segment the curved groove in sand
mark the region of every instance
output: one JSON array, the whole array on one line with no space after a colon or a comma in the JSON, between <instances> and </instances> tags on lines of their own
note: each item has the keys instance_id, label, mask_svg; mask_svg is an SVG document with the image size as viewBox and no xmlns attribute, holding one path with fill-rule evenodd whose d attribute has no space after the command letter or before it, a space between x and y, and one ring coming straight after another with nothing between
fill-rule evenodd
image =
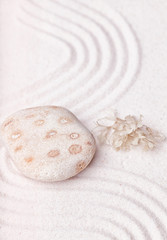
<instances>
[{"instance_id":1,"label":"curved groove in sand","mask_svg":"<svg viewBox=\"0 0 167 240\"><path fill-rule=\"evenodd\" d=\"M101 68L101 63L102 53L99 41L98 40L90 30L86 28L82 25L77 23L77 22L71 20L71 19L64 16L59 15L56 13L52 11L48 10L31 0L28 0L29 3L33 4L33 6L34 6L45 12L52 15L53 16L57 18L55 19L61 19L61 20L71 24L80 29L90 37L96 49L96 55L97 53L96 61L93 67L86 75L87 75L85 79L82 80L88 79L92 76L98 73L100 66ZM70 80L70 84L75 84L74 86L73 93L75 93L81 85L80 81L78 81L78 75L80 75L80 72L75 74L75 78L74 76L68 76L68 80ZM58 91L58 95L56 96L57 98L62 95L62 92L65 92L66 98L69 96L68 87L64 86L63 90L60 88L59 87L60 84L55 82L54 86L56 86L56 88ZM45 91L45 94L49 93L50 89L49 89ZM85 84L85 80L82 84L82 87L84 87L86 83ZM80 36L75 33L76 36L81 40ZM86 52L85 50L85 55L87 55L88 51ZM61 83L65 81L63 78ZM114 62L111 64L114 65ZM111 41L111 45L113 45L112 43ZM115 57L112 58L115 59ZM114 51L114 46L113 49Z\"/></svg>"},{"instance_id":2,"label":"curved groove in sand","mask_svg":"<svg viewBox=\"0 0 167 240\"><path fill-rule=\"evenodd\" d=\"M106 194L111 196L115 199L120 198L126 202L126 201L133 206L140 209L140 210L145 216L145 213L149 219L150 217L150 222L153 222L156 227L156 228L160 233L163 238L163 236L167 237L166 228L159 217L154 213L155 210L158 206L159 215L160 213L165 215L165 217L167 216L167 212L166 208L163 203L162 203L157 199L153 196L141 189L140 188L128 183L109 179L105 178L101 178L100 175L98 178L94 177L85 177L80 176L77 180L80 181L83 177L84 181L85 182L92 181L97 183L98 181L103 182L107 182L107 186L111 185L109 184L115 185L115 189L122 184L126 188L124 189L130 190L130 194L134 195L138 194L143 195L146 200L148 203L146 204L137 200L133 197L129 196L129 194L121 195L116 191L105 189L98 188L94 189L89 187L88 189L85 187L79 188L73 187L75 188L68 187L62 188L56 187L56 191L76 192L80 192L81 195L84 192L88 192L91 194L98 194L100 193L106 195ZM18 194L18 190L16 185L9 182L8 183L13 189L14 187L13 191ZM49 194L49 193L53 193L53 189L46 189L46 193ZM19 191L22 191L22 193L24 196L22 187L19 187ZM5 187L5 188L7 192L10 188ZM3 178L4 183L6 182L6 178ZM32 200L26 200L27 203ZM10 171L8 175L12 175ZM22 180L25 178L21 176ZM105 204L105 201L102 203ZM89 186L91 185L89 182ZM5 171L3 172L6 172L6 168ZM41 190L40 188L39 193ZM8 197L7 194L6 197Z\"/></svg>"},{"instance_id":3,"label":"curved groove in sand","mask_svg":"<svg viewBox=\"0 0 167 240\"><path fill-rule=\"evenodd\" d=\"M123 77L126 71L128 60L128 53L124 38L121 31L120 30L114 22L115 21L110 20L110 25L114 28L115 32L119 37L122 43L122 48L123 48L125 52L126 60L124 58L124 64L123 62L124 67L120 68L120 70L119 74L116 78L112 84L113 78L112 81L106 81L111 78L112 71L111 73L112 64L109 63L108 65L108 69L107 70L104 74L99 80L98 82L94 84L93 82L88 84L87 84L86 88L88 88L85 90L89 91L90 95L93 94L94 98L96 98L97 99L95 95L104 88L107 89L108 89L108 85L107 87L108 84L111 89L113 88L114 89L119 83L118 78L120 81ZM112 42L115 37L114 35L110 35L110 33L107 29L105 25L100 22L98 22L93 18L87 14L82 13L81 11L78 11L74 9L70 6L69 5L65 5L61 2L51 0L53 3L61 6L78 15L84 17L82 18L88 19L101 29L106 38L108 43ZM104 16L106 15L101 16L106 20L109 20ZM112 52L113 48L110 48L109 51ZM96 89L96 93L95 94L94 89ZM84 100L84 93L82 96ZM115 44L113 43L112 45L114 46ZM77 0L76 3L78 3ZM83 102L82 102L83 104L85 103ZM77 107L80 108L80 106ZM116 53L116 48L115 51Z\"/></svg>"},{"instance_id":4,"label":"curved groove in sand","mask_svg":"<svg viewBox=\"0 0 167 240\"><path fill-rule=\"evenodd\" d=\"M111 49L114 56L114 47L112 41L112 37L111 39L107 31L99 24L94 21L94 22L99 29L100 27L100 29L106 37L109 44L110 47L111 45ZM109 63L109 68L107 69L111 72L112 72L115 64L116 64L115 57L113 57L114 59L115 60L111 62L113 63ZM75 77L74 80L77 84L78 82L78 86L80 86L82 85L82 88L86 83L84 80L82 84L79 83L81 82L76 81ZM98 43L98 38L97 40L96 36L92 35L91 34L91 38L93 36L93 40L95 40L94 42ZM59 92L61 96L61 94L62 94L60 90L60 88L58 92L57 90L57 93L56 98L59 98ZM63 93L64 91L65 93L65 89L68 89L65 85L63 89L61 89ZM98 50L98 55L100 54L99 48L100 50L99 46L97 47L96 45L96 47ZM78 89L75 85L74 88L74 93L76 88L77 90L77 95L78 93ZM41 9L41 6L40 6L36 4L34 5L39 8L40 7ZM92 75L92 71L94 74L94 70L95 69L91 70L91 77ZM90 75L88 74L87 78L89 78ZM98 60L99 58L100 60L100 56L98 56ZM46 90L47 94L49 90ZM63 16L62 18L65 20L65 19ZM34 4L34 2L30 2ZM67 94L65 94L66 96L67 98ZM77 26L76 22L75 25ZM58 16L55 14L54 14L54 15ZM88 29L87 32L89 31L90 32ZM97 65L96 68L97 70ZM69 94L71 94L70 92ZM70 19L69 20L70 22Z\"/></svg>"},{"instance_id":5,"label":"curved groove in sand","mask_svg":"<svg viewBox=\"0 0 167 240\"><path fill-rule=\"evenodd\" d=\"M77 1L76 4L83 7L89 11L86 14L73 8L74 7L57 1L51 0L49 1L59 6L88 21L96 26L103 35L108 46L108 51L113 54L113 60L110 55L107 63L107 67L100 78L96 77L99 72L99 67L103 69L105 64L102 62L106 53L103 51L103 47L98 40L96 33L87 25L86 28L82 23L77 23L69 18L69 22L79 28L87 34L95 44L97 55L97 61L91 70L87 73L86 77L78 81L77 75L86 71L86 65L89 65L89 59L88 50L90 47L85 41L81 39L77 32L73 31L73 32L67 30L58 25L47 20L32 14L31 12L27 12L32 18L36 18L40 21L50 24L54 27L58 27L72 35L80 42L84 50L85 61L78 70L79 71L73 74L71 78L69 73L65 79L61 74L60 71L52 73L45 79L49 79L49 81L42 80L43 87L39 88L39 92L37 91L31 99L25 97L25 101L30 104L33 102L46 104L47 103L51 104L59 99L63 92L65 96L61 103L70 107L72 106L78 113L82 115L82 107L86 108L84 115L90 118L94 117L98 109L101 109L101 104L107 99L106 106L111 104L115 90L120 94L127 87L129 82L133 82L134 78L130 78L124 81L124 79L131 66L129 66L132 57L129 51L129 46L133 41L132 47L134 52L138 52L138 57L134 67L132 67L131 75L136 76L140 68L140 56L139 45L137 38L130 25L126 21L123 17L119 17L123 23L123 25L127 30L126 37L122 28L123 27L115 23L115 19L107 16L97 10ZM61 19L68 24L68 18L49 10L42 6L31 0L28 2L39 8L41 11L45 11L49 14L55 15L55 17ZM71 56L74 54L75 62L81 57L73 46L73 52ZM66 81L68 77L73 79L69 85L65 84L64 89L62 84ZM28 23L25 23L37 31L44 31ZM121 60L117 55L118 50L121 51L124 56ZM74 87L72 96L68 89L70 85ZM88 92L90 96L88 102L84 95ZM109 24L113 29L112 33L108 31ZM68 70L69 66L66 66L62 71L62 73ZM48 32L44 32L52 36L55 34ZM76 101L78 94L81 101ZM122 83L125 84L125 87L120 87ZM96 20L96 16L103 21ZM116 43L115 39L119 39L119 43ZM22 96L26 95L26 93L22 91ZM55 77L58 81L52 81ZM114 75L116 71L117 67L117 72L116 76ZM75 64L72 62L71 67ZM88 13L91 11L91 15ZM72 44L69 41L68 44ZM47 85L46 82L50 82ZM54 88L54 91L50 90ZM79 93L79 89L82 91Z\"/></svg>"},{"instance_id":6,"label":"curved groove in sand","mask_svg":"<svg viewBox=\"0 0 167 240\"><path fill-rule=\"evenodd\" d=\"M66 233L68 230L68 234L70 232L82 232L92 234L97 234L105 239L114 240L120 240L116 237L110 232L106 230L103 230L103 228L98 228L95 226L87 227L77 228L76 226L72 227L73 226L67 227L68 228L56 226L56 229L62 231L60 230L64 230ZM9 228L17 228L23 230L27 230L31 231L33 230L42 232L46 231L46 229L39 227L37 227L32 224L30 226L22 224L12 223L12 225L7 222L7 221L0 219L0 224L2 224L8 227ZM49 232L48 229L47 232Z\"/></svg>"},{"instance_id":7,"label":"curved groove in sand","mask_svg":"<svg viewBox=\"0 0 167 240\"><path fill-rule=\"evenodd\" d=\"M96 112L98 111L96 110L101 110L101 108L98 109L97 102L100 106L99 102L103 99L107 100L105 95L109 95L109 100L110 98L110 94L114 91L115 91L115 87L119 85L121 81L124 82L124 79L121 79L125 76L123 74L120 79L118 77L116 83L113 89L112 88L112 84L109 83L109 81L99 87L99 92L97 87L96 92L96 93L92 95L94 99L92 103L91 101L91 106L93 106ZM135 47L134 52L135 50L138 56L136 64L135 69L134 67L132 76L128 79L126 89L123 89L123 93L127 92L126 91L133 83L136 79L135 79L140 70L141 66L141 51L140 44L136 35L134 31L128 22L127 22L124 17L124 20L129 29L129 33L132 37L133 35L133 42L134 40L136 46ZM127 45L129 42L131 46L131 42L127 35L124 37L121 31L121 30L115 23L115 26L120 35L121 40L123 41L125 50L127 57L126 61L129 62L130 57L131 57L127 49ZM94 15L99 15L106 19L109 23L113 24L112 19L108 17L94 8L91 8L85 4L80 2L81 1L74 1L76 2L81 6L85 7L86 9L90 10L96 14ZM81 110L83 106L86 110L90 108L90 97L89 99L89 103L87 103L87 105L84 104L78 107L78 112L80 113L80 108ZM116 96L113 103L110 99L110 101L108 105L105 105L106 108L116 101L118 101L120 96L122 96L121 92L122 88L121 90L117 97ZM131 64L127 64L125 73L131 68ZM91 107L91 113L88 116L92 117L94 113L92 114L93 111ZM104 88L104 91L102 91L102 88ZM101 99L98 102L97 99ZM118 91L119 93L119 88Z\"/></svg>"},{"instance_id":8,"label":"curved groove in sand","mask_svg":"<svg viewBox=\"0 0 167 240\"><path fill-rule=\"evenodd\" d=\"M25 13L29 16L39 21L47 24L52 27L57 28L58 28L67 34L70 34L73 38L74 36L75 41L78 41L82 47L83 49L83 51L82 51L84 54L83 61L77 70L70 76L68 76L68 80L74 79L76 75L80 75L86 69L89 62L90 57L89 54L89 50L87 46L83 40L75 33L70 30L67 29L62 27L61 25L61 27L55 23L47 20L38 16L35 15L28 11L27 9L23 8L22 8ZM38 97L42 96L43 98L43 94L49 94L52 87L57 87L56 88L56 90L59 91L59 89L62 90L62 88L60 88L67 79L63 79L60 81L58 77L59 82L55 82L53 81L53 86L52 85L52 84L47 84L41 89L40 90L40 94L38 94ZM62 76L59 77L62 78ZM49 89L46 88L50 87L49 88ZM70 82L71 84L71 81Z\"/></svg>"},{"instance_id":9,"label":"curved groove in sand","mask_svg":"<svg viewBox=\"0 0 167 240\"><path fill-rule=\"evenodd\" d=\"M136 218L131 214L130 214L126 211L120 208L114 208L116 207L111 205L109 206L107 205L102 207L105 209L103 209L104 211L107 210L116 212L116 214L120 214L120 218L125 218L125 221L130 221L140 233L143 238L143 239L150 240L151 240L151 237L149 233L143 224ZM120 224L119 222L112 220L109 218L97 215L91 215L90 217L96 220L98 219L100 222L100 224L103 220L105 223L106 224L110 223L115 226L126 234L132 240L136 240L135 233L133 233L125 226ZM3 212L8 212L19 216L22 211L18 212L20 211L13 210L13 211L6 209L2 209L0 206L0 210ZM31 215L31 216L33 215L29 212L24 213L26 216ZM40 231L40 227L39 226L35 226L35 229L37 230L39 229ZM69 217L72 215L67 213L66 216ZM100 204L96 206L98 207L102 205L103 204ZM31 227L30 226L26 226L26 227L31 229ZM87 203L91 206L93 204L91 203ZM86 215L83 215L83 217L86 217ZM45 217L45 215L41 215L44 217ZM41 230L43 229L44 231L43 227ZM17 227L19 227L18 225ZM6 223L7 225L7 222Z\"/></svg>"},{"instance_id":10,"label":"curved groove in sand","mask_svg":"<svg viewBox=\"0 0 167 240\"><path fill-rule=\"evenodd\" d=\"M61 66L57 69L49 74L48 75L48 76L41 80L41 79L36 81L36 82L31 84L25 88L19 90L19 94L18 96L18 92L11 94L13 95L8 96L7 103L11 104L11 102L10 101L14 99L17 100L17 98L18 98L22 97L28 93L32 92L32 88L40 87L39 86L39 81L41 85L47 82L47 81L55 76L57 76L62 75L68 68L68 70L76 63L77 59L77 53L75 47L75 46L65 39L62 38L62 37L44 30L31 25L31 24L25 22L23 19L19 18L17 19L23 24L47 36L54 38L59 41L61 41L59 42L65 45L65 46L69 51L70 55L66 62Z\"/></svg>"}]
</instances>

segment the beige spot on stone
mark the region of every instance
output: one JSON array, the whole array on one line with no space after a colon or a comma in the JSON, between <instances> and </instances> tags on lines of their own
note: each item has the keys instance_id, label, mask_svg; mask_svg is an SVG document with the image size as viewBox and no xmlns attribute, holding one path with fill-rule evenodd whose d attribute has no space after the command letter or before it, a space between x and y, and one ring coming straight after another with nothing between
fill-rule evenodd
<instances>
[{"instance_id":1,"label":"beige spot on stone","mask_svg":"<svg viewBox=\"0 0 167 240\"><path fill-rule=\"evenodd\" d=\"M91 147L92 143L88 141L87 144L88 145L90 145Z\"/></svg>"},{"instance_id":2,"label":"beige spot on stone","mask_svg":"<svg viewBox=\"0 0 167 240\"><path fill-rule=\"evenodd\" d=\"M15 132L11 135L11 139L14 140L15 140L21 137L22 134L21 131L17 131Z\"/></svg>"},{"instance_id":3,"label":"beige spot on stone","mask_svg":"<svg viewBox=\"0 0 167 240\"><path fill-rule=\"evenodd\" d=\"M4 124L4 128L11 124L11 123L15 120L11 119Z\"/></svg>"},{"instance_id":4,"label":"beige spot on stone","mask_svg":"<svg viewBox=\"0 0 167 240\"><path fill-rule=\"evenodd\" d=\"M27 119L35 117L35 115L33 114L29 115L28 114L25 118Z\"/></svg>"},{"instance_id":5,"label":"beige spot on stone","mask_svg":"<svg viewBox=\"0 0 167 240\"><path fill-rule=\"evenodd\" d=\"M56 136L57 135L57 131L53 130L50 130L48 133L47 131L46 138L51 138Z\"/></svg>"},{"instance_id":6,"label":"beige spot on stone","mask_svg":"<svg viewBox=\"0 0 167 240\"><path fill-rule=\"evenodd\" d=\"M73 145L71 145L68 150L69 150L70 153L74 155L75 154L77 154L81 152L82 150L82 146L81 146L77 144Z\"/></svg>"},{"instance_id":7,"label":"beige spot on stone","mask_svg":"<svg viewBox=\"0 0 167 240\"><path fill-rule=\"evenodd\" d=\"M34 158L33 157L30 157L23 159L28 163L32 162Z\"/></svg>"},{"instance_id":8,"label":"beige spot on stone","mask_svg":"<svg viewBox=\"0 0 167 240\"><path fill-rule=\"evenodd\" d=\"M63 124L67 124L73 121L69 118L65 117L60 117L59 120L60 123Z\"/></svg>"},{"instance_id":9,"label":"beige spot on stone","mask_svg":"<svg viewBox=\"0 0 167 240\"><path fill-rule=\"evenodd\" d=\"M86 167L86 163L83 161L81 161L77 163L76 166L76 172L79 173L81 171Z\"/></svg>"},{"instance_id":10,"label":"beige spot on stone","mask_svg":"<svg viewBox=\"0 0 167 240\"><path fill-rule=\"evenodd\" d=\"M15 149L15 152L20 151L23 147L21 144L19 147L18 145Z\"/></svg>"},{"instance_id":11,"label":"beige spot on stone","mask_svg":"<svg viewBox=\"0 0 167 240\"><path fill-rule=\"evenodd\" d=\"M50 153L49 151L47 155L50 157L55 157L59 155L60 154L59 150L51 150Z\"/></svg>"},{"instance_id":12,"label":"beige spot on stone","mask_svg":"<svg viewBox=\"0 0 167 240\"><path fill-rule=\"evenodd\" d=\"M70 138L75 139L79 138L80 135L77 133L71 133L70 136Z\"/></svg>"},{"instance_id":13,"label":"beige spot on stone","mask_svg":"<svg viewBox=\"0 0 167 240\"><path fill-rule=\"evenodd\" d=\"M38 121L37 119L34 123L36 126L40 126L44 124L44 120L40 119Z\"/></svg>"}]
</instances>

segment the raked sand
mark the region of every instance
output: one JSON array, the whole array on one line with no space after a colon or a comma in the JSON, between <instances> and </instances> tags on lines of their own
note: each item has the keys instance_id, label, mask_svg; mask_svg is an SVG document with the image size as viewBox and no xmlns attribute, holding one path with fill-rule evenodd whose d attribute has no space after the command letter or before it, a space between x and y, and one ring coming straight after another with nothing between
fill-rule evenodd
<instances>
[{"instance_id":1,"label":"raked sand","mask_svg":"<svg viewBox=\"0 0 167 240\"><path fill-rule=\"evenodd\" d=\"M0 31L1 36L0 47L1 66L0 71L0 118L1 122L9 115L16 111L24 108L45 105L56 105L65 107L72 111L91 131L95 127L94 122L103 115L103 110L110 107L117 109L122 117L129 114L144 116L144 123L167 136L167 66L167 34L166 30L167 22L167 4L165 0L132 1L128 0L67 0L33 0L11 1L1 1L0 16ZM56 183L41 183L22 176L13 165L8 153L2 144L0 152L0 240L56 240L104 240L108 239L121 240L167 240L167 149L165 141L156 151L144 152L139 149L134 149L129 152L115 152L111 147L98 145L95 158L85 170L70 180Z\"/></svg>"}]
</instances>

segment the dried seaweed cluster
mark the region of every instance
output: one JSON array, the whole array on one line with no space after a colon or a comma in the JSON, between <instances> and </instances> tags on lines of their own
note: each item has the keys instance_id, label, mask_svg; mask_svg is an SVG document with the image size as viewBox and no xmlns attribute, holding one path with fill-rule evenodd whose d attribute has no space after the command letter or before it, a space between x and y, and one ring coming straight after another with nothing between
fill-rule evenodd
<instances>
[{"instance_id":1,"label":"dried seaweed cluster","mask_svg":"<svg viewBox=\"0 0 167 240\"><path fill-rule=\"evenodd\" d=\"M125 119L118 118L116 112L112 111L108 116L98 120L97 123L97 132L99 141L104 144L112 145L113 148L118 151L121 150L128 150L133 146L138 146L138 145L142 146L144 150L152 150L157 144L165 139L164 135L163 135L158 132L154 130L153 130L142 123L143 117L141 114L139 119L138 119L134 116L129 115L125 117Z\"/></svg>"}]
</instances>

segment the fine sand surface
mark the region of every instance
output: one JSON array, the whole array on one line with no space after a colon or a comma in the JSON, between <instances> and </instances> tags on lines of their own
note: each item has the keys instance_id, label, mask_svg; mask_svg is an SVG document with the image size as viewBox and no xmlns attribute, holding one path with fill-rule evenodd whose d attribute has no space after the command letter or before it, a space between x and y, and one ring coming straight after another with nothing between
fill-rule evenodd
<instances>
[{"instance_id":1,"label":"fine sand surface","mask_svg":"<svg viewBox=\"0 0 167 240\"><path fill-rule=\"evenodd\" d=\"M103 110L110 107L117 109L122 117L129 114L136 115L143 115L145 124L167 135L167 34L166 30L167 22L167 2L163 0L150 0L144 1L130 0L14 0L1 0L0 7L0 123L10 114L24 108L45 105L56 105L66 107L76 115L91 131L95 127L94 122L103 115ZM4 145L0 144L0 240L7 240L102 240L167 240L167 143L163 142L155 151L144 152L140 149L134 149L129 152L117 152L107 146L97 146L97 152L93 161L84 171L69 180L55 183L44 183L30 180L17 172Z\"/></svg>"}]
</instances>

